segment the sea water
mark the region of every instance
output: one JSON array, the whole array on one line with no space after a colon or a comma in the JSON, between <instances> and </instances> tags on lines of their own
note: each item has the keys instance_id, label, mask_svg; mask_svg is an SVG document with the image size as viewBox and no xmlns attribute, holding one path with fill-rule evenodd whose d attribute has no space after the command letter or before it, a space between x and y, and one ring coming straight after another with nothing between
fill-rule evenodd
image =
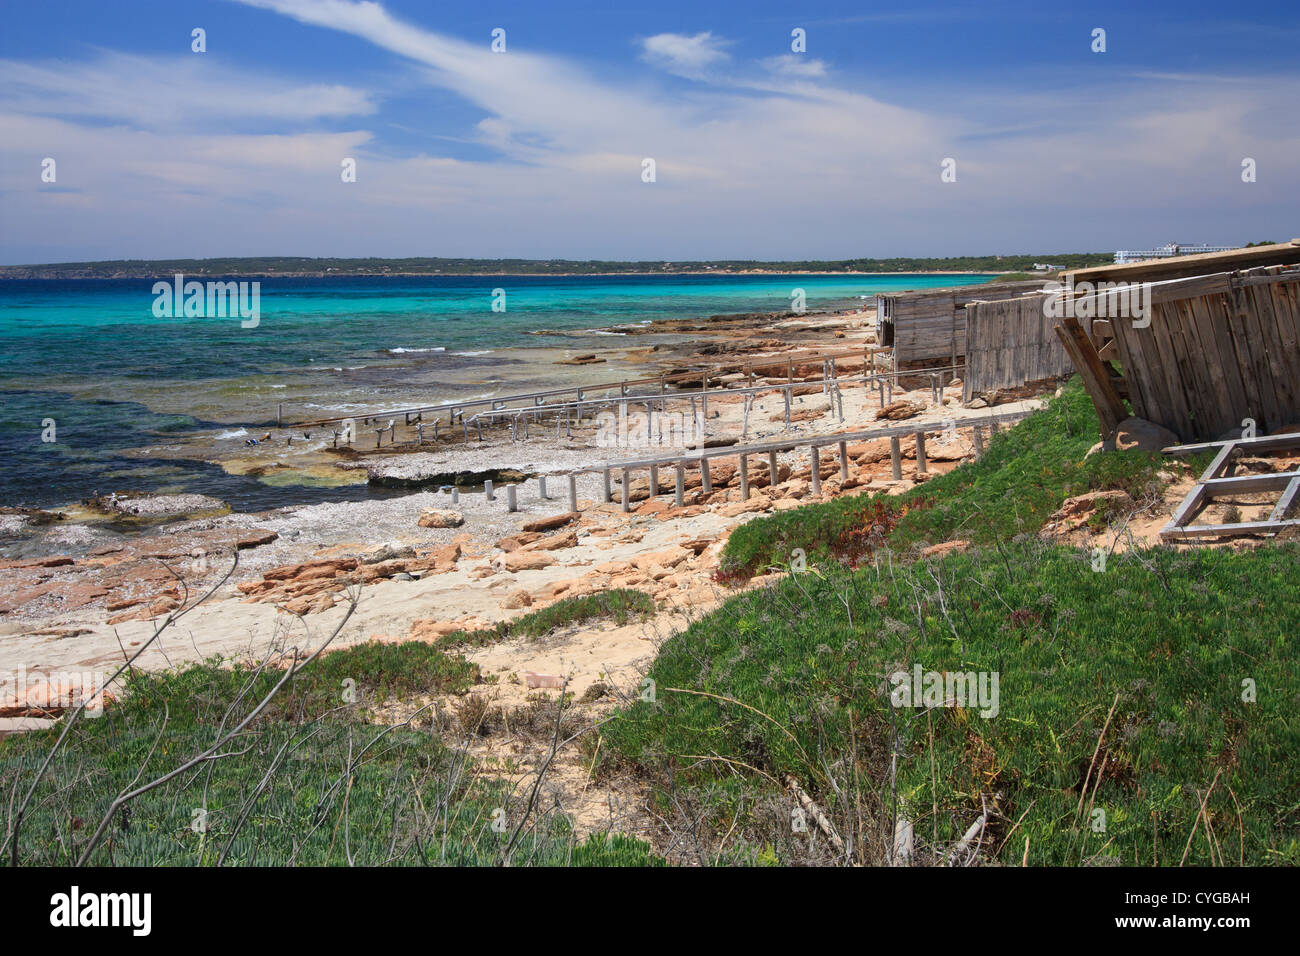
<instances>
[{"instance_id":1,"label":"sea water","mask_svg":"<svg viewBox=\"0 0 1300 956\"><path fill-rule=\"evenodd\" d=\"M501 375L506 366L527 366L529 348L562 348L579 352L641 343L620 330L663 319L790 309L794 290L803 289L809 311L857 307L875 292L981 282L984 276L924 275L532 276L275 278L260 280L260 321L246 329L238 317L155 317L152 279L0 281L0 506L49 507L116 490L205 493L225 499L238 510L369 495L366 487L314 488L231 475L212 462L166 454L167 447L196 433L238 446L273 423L283 402L287 421L344 415L354 411L504 394L522 377ZM603 382L600 364L580 372ZM556 368L551 357L538 376Z\"/></svg>"}]
</instances>

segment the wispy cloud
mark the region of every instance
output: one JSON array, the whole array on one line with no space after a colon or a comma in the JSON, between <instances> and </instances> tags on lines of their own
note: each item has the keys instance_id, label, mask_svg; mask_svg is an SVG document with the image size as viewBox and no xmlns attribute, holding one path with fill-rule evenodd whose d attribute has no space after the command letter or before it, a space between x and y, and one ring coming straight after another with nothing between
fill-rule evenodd
<instances>
[{"instance_id":1,"label":"wispy cloud","mask_svg":"<svg viewBox=\"0 0 1300 956\"><path fill-rule=\"evenodd\" d=\"M1299 217L1300 131L1277 121L1300 96L1300 79L1289 74L1231 82L1183 76L1047 89L971 84L905 107L872 94L872 77L800 55L745 59L738 43L710 32L621 39L638 45L650 69L630 61L614 75L572 58L514 49L504 53L399 19L378 3L343 0L241 0L293 23L355 37L393 56L404 96L414 81L461 99L470 118L422 130L430 154L406 155L384 141L403 125L385 112L385 91L218 70L216 59L157 59L97 51L83 63L0 61L0 190L5 191L0 250L72 242L101 245L105 256L280 253L690 257L945 254L1003 248L1054 251L1179 238L1229 241L1247 224ZM61 195L42 190L33 156L58 157ZM1236 172L1244 155L1259 160L1260 182L1245 186ZM940 160L957 159L957 183L940 183ZM340 182L340 160L358 160L357 183ZM641 182L641 162L656 159L658 182ZM437 154L473 142L474 159ZM656 69L693 80L682 85Z\"/></svg>"},{"instance_id":2,"label":"wispy cloud","mask_svg":"<svg viewBox=\"0 0 1300 956\"><path fill-rule=\"evenodd\" d=\"M341 85L306 84L286 87L281 77L229 67L214 55L153 57L98 50L93 59L85 62L32 62L0 59L0 82L5 107L14 111L44 115L127 121L140 127L174 127L176 123L199 124L230 118L302 122L315 119L365 115L375 112L375 104L368 92Z\"/></svg>"},{"instance_id":3,"label":"wispy cloud","mask_svg":"<svg viewBox=\"0 0 1300 956\"><path fill-rule=\"evenodd\" d=\"M642 39L642 59L656 67L686 78L697 78L705 76L711 68L728 60L730 56L724 51L725 42L710 32L703 32L692 35L663 33Z\"/></svg>"}]
</instances>

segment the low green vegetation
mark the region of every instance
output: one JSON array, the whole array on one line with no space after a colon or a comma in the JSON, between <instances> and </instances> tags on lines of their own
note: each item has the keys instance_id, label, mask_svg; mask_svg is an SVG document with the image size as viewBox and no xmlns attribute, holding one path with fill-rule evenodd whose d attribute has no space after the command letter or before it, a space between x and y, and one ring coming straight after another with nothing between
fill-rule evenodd
<instances>
[{"instance_id":1,"label":"low green vegetation","mask_svg":"<svg viewBox=\"0 0 1300 956\"><path fill-rule=\"evenodd\" d=\"M371 644L325 654L302 670L243 731L217 749L216 756L118 808L89 862L116 865L496 865L643 865L655 862L645 844L618 835L577 841L565 816L529 805L525 794L476 773L463 753L445 745L437 733L436 709L407 706L414 716L386 726L374 722L374 708L397 701L465 690L479 678L476 666L426 644ZM38 788L20 832L17 860L22 865L66 865L77 861L117 795L170 772L215 744L255 709L284 673L207 665L171 673L132 675L120 704L108 707L100 718L78 720ZM0 789L21 797L59 734L57 728L0 739ZM11 834L16 802L7 800L0 833Z\"/></svg>"},{"instance_id":2,"label":"low green vegetation","mask_svg":"<svg viewBox=\"0 0 1300 956\"><path fill-rule=\"evenodd\" d=\"M776 565L793 570L772 585L740 592L663 644L636 698L598 722L540 700L509 718L510 732L549 741L562 730L582 742L595 785L637 782L668 858L701 864L889 863L897 831L912 833L912 861L1049 865L1300 865L1300 647L1300 543L1274 541L1250 550L1135 548L1098 556L1046 541L1037 532L1066 496L1121 488L1141 507L1160 490L1168 462L1136 451L1085 457L1097 434L1096 414L1076 380L1043 410L992 439L984 456L897 497L862 494L754 519L732 533L721 576L742 579ZM208 761L119 808L91 861L118 864L419 864L656 865L665 862L644 843L615 835L575 839L570 820L484 773L448 737L495 734L506 722L478 695L420 706L436 695L459 694L483 678L457 649L602 620L622 624L651 616L656 605L640 591L616 590L564 600L491 629L452 635L437 644L365 644L321 657L283 688L261 715ZM75 863L115 796L200 754L252 710L281 673L204 665L176 673L132 676L122 703L76 725L32 801L18 846L20 864ZM0 789L21 795L57 734L44 732L0 740ZM939 558L918 556L921 546L958 538L972 545ZM1093 516L1098 528L1127 520L1129 507ZM800 817L793 785L812 803ZM807 554L806 572L791 561L796 547Z\"/></svg>"},{"instance_id":3,"label":"low green vegetation","mask_svg":"<svg viewBox=\"0 0 1300 956\"><path fill-rule=\"evenodd\" d=\"M631 589L611 589L591 594L564 598L545 608L522 615L514 619L500 622L494 627L471 632L453 632L440 642L440 646L483 646L516 637L535 639L545 636L562 627L580 625L596 620L606 620L619 627L637 620L644 620L654 615L656 607L652 598L643 592Z\"/></svg>"},{"instance_id":4,"label":"low green vegetation","mask_svg":"<svg viewBox=\"0 0 1300 956\"><path fill-rule=\"evenodd\" d=\"M728 859L807 861L818 841L790 829L790 798L781 792L789 774L823 806L857 862L883 863L897 816L912 821L921 862L935 862L983 811L991 811L981 841L981 856L1010 864L1118 863L1137 865L1300 863L1300 718L1297 714L1300 553L1294 545L1245 552L1157 550L1113 555L1103 573L1093 571L1088 554L1028 539L932 561L901 563L885 552L855 571L833 563L736 597L665 644L650 671L656 699L636 702L602 729L606 767L629 765L657 780L660 813L689 804L700 840L726 842ZM891 674L981 672L999 675L997 707L985 718L978 707L891 707Z\"/></svg>"},{"instance_id":5,"label":"low green vegetation","mask_svg":"<svg viewBox=\"0 0 1300 956\"><path fill-rule=\"evenodd\" d=\"M884 545L899 553L912 547L960 538L985 545L1008 541L1022 533L1035 533L1067 497L1097 490L1121 489L1139 502L1160 490L1159 472L1165 465L1158 454L1130 451L1085 457L1098 435L1096 414L1077 376L1046 409L993 437L980 459L932 479L902 495L868 494L846 496L754 519L733 531L722 553L723 574L739 579L772 566L788 566L795 549L802 549L810 561L834 557L852 564Z\"/></svg>"},{"instance_id":6,"label":"low green vegetation","mask_svg":"<svg viewBox=\"0 0 1300 956\"><path fill-rule=\"evenodd\" d=\"M1112 553L1100 565L1090 552L1051 544L1036 533L1066 497L1092 490L1123 489L1140 507L1162 489L1166 464L1156 455L1128 451L1085 457L1097 435L1096 414L1076 379L1045 409L993 439L984 456L897 497L867 494L814 504L751 521L731 534L720 579L740 579L774 566L794 571L776 584L739 594L665 644L649 673L655 693L625 708L601 730L602 773L634 770L650 778L659 813L685 827L714 854L704 862L889 862L898 820L910 821L916 862L941 864L973 823L979 836L956 856L1010 864L1289 864L1300 862L1300 730L1296 634L1300 625L1300 547L1291 542L1252 550L1140 548ZM909 701L896 688L959 675L998 681L995 700ZM812 796L845 844L837 851L811 821L792 827L791 779ZM972 547L937 559L917 560L921 545L965 538ZM1098 528L1127 519L1127 508L1093 515ZM799 547L810 568L801 574L791 558Z\"/></svg>"}]
</instances>

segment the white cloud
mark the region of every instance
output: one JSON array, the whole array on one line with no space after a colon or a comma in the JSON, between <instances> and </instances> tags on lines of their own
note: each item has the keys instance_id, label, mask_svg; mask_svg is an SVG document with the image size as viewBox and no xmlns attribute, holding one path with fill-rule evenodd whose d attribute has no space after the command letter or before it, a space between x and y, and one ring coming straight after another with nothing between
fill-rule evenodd
<instances>
[{"instance_id":1,"label":"white cloud","mask_svg":"<svg viewBox=\"0 0 1300 956\"><path fill-rule=\"evenodd\" d=\"M728 60L729 56L723 49L725 42L710 32L703 32L692 35L661 33L642 40L642 58L652 65L678 75L689 78L700 78L708 72L709 68Z\"/></svg>"},{"instance_id":2,"label":"white cloud","mask_svg":"<svg viewBox=\"0 0 1300 956\"><path fill-rule=\"evenodd\" d=\"M125 121L148 128L209 123L214 119L290 120L297 122L374 113L376 107L367 93L347 86L314 84L287 87L282 78L230 67L211 54L174 57L149 57L101 50L93 60L84 63L52 62L30 63L9 59L0 61L0 88L4 107L12 111L51 116L76 116Z\"/></svg>"},{"instance_id":3,"label":"white cloud","mask_svg":"<svg viewBox=\"0 0 1300 956\"><path fill-rule=\"evenodd\" d=\"M827 74L827 68L824 61L817 59L813 59L801 54L786 54L786 55L767 58L762 61L762 65L771 73L785 76L803 78L824 78Z\"/></svg>"},{"instance_id":4,"label":"white cloud","mask_svg":"<svg viewBox=\"0 0 1300 956\"><path fill-rule=\"evenodd\" d=\"M1268 76L1230 84L1185 77L1065 89L962 87L904 108L869 94L870 78L829 77L820 61L780 56L748 67L729 59L728 78L668 93L658 80L625 68L613 81L565 58L513 50L505 55L399 20L378 4L330 0L244 0L310 25L354 35L413 64L417 79L454 93L482 113L465 137L487 149L488 157L462 161L438 155L395 156L376 131L358 127L379 94L340 88L324 104L267 76L225 81L220 75L149 73L140 81L128 58L98 53L88 66L67 65L68 80L38 70L0 75L0 261L32 260L16 250L68 248L63 258L256 254L630 257L837 257L862 254L953 254L991 250L1053 252L1182 239L1219 242L1282 235L1299 218L1300 132L1276 121L1300 96L1296 76ZM149 84L174 87L187 113L206 108L229 118L238 136L155 119L167 106ZM38 159L57 157L60 194L41 188ZM676 65L704 64L723 41L710 39ZM1246 186L1238 177L1243 155L1260 161L1260 181ZM958 160L958 183L941 185L938 162L949 155ZM358 182L341 184L338 164L345 155L358 159ZM658 182L640 182L642 158L657 160ZM271 136L238 123L280 117Z\"/></svg>"}]
</instances>

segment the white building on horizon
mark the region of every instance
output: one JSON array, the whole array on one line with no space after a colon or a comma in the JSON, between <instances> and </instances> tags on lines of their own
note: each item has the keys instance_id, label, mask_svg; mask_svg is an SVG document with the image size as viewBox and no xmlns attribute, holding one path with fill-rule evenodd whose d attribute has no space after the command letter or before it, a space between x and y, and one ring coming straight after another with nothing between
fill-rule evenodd
<instances>
[{"instance_id":1,"label":"white building on horizon","mask_svg":"<svg viewBox=\"0 0 1300 956\"><path fill-rule=\"evenodd\" d=\"M1184 245L1172 242L1153 250L1120 250L1115 253L1115 264L1122 264L1152 259L1159 259L1187 255L1217 252L1230 251L1240 247L1232 246L1212 246L1200 244Z\"/></svg>"}]
</instances>

